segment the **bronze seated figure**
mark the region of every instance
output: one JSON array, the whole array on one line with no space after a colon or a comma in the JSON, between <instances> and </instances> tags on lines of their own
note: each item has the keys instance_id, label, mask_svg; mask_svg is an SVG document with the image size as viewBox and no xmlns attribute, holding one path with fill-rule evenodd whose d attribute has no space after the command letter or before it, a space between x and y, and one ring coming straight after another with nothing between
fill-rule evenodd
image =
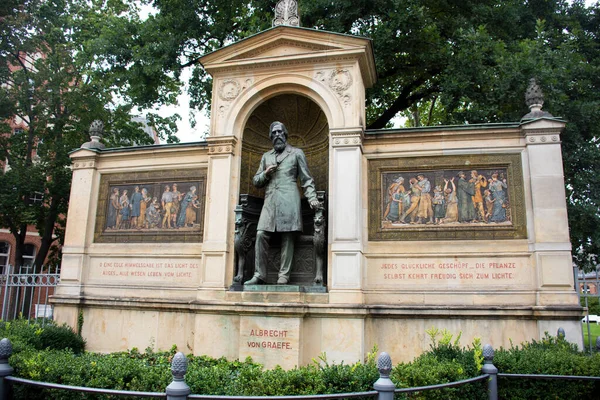
<instances>
[{"instance_id":1,"label":"bronze seated figure","mask_svg":"<svg viewBox=\"0 0 600 400\"><path fill-rule=\"evenodd\" d=\"M324 287L326 279L325 275L326 267L326 225L327 217L325 192L317 190L317 197L322 207L316 210L312 210L306 199L302 199L301 206L302 211L303 231L296 235L293 261L289 284L304 287ZM235 239L234 276L231 290L243 290L243 283L254 275L255 244L258 221L264 199L246 194L242 194L238 205L235 210ZM280 236L276 234L272 237L267 256L268 263L266 284L275 284L278 279L278 268L280 261Z\"/></svg>"}]
</instances>

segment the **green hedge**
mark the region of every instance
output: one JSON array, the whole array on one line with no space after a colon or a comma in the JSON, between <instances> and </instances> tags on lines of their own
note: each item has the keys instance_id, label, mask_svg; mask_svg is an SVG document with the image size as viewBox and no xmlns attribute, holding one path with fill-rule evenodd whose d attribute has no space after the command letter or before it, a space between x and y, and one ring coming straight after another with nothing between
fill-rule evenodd
<instances>
[{"instance_id":1,"label":"green hedge","mask_svg":"<svg viewBox=\"0 0 600 400\"><path fill-rule=\"evenodd\" d=\"M376 348L363 363L349 364L330 364L324 354L310 365L286 371L280 368L265 370L258 364L249 359L242 361L230 361L202 356L188 355L189 366L186 381L194 394L261 396L317 394L370 391L378 377L375 361ZM69 385L137 391L162 392L171 381L170 362L176 351L175 347L165 352L154 352L149 349L142 353L135 349L129 351L109 354L84 353L76 354L71 350L39 349L42 334L19 325L9 328L13 334L17 331L23 334L20 347L10 359L16 375L24 378ZM431 349L409 363L400 363L394 367L391 376L397 387L415 387L451 382L478 376L483 362L481 344L478 340L464 349L447 331L429 330L432 341ZM547 337L543 340L497 350L494 362L500 372L600 376L600 355L587 356L565 341ZM596 399L600 389L597 384L574 381L539 381L510 379L500 379L500 394L502 399ZM486 381L482 381L455 388L411 394L410 399L486 399ZM108 399L112 397L72 393L64 391L48 391L17 385L15 389L15 399Z\"/></svg>"},{"instance_id":2,"label":"green hedge","mask_svg":"<svg viewBox=\"0 0 600 400\"><path fill-rule=\"evenodd\" d=\"M588 314L593 315L600 315L600 306L599 297L587 297L587 300ZM580 303L582 307L586 307L586 298L582 297L581 296Z\"/></svg>"},{"instance_id":3,"label":"green hedge","mask_svg":"<svg viewBox=\"0 0 600 400\"><path fill-rule=\"evenodd\" d=\"M52 320L36 321L37 320L30 321L23 319L18 319L10 322L0 321L0 338L7 338L11 340L14 352L19 352L22 350L30 348L41 350L47 349L60 350L70 349L73 353L78 354L83 352L85 348L85 340L73 331L71 327L65 324L58 326Z\"/></svg>"},{"instance_id":4,"label":"green hedge","mask_svg":"<svg viewBox=\"0 0 600 400\"><path fill-rule=\"evenodd\" d=\"M543 340L525 343L520 346L513 346L509 349L501 349L495 353L494 364L501 373L593 376L600 377L600 354L589 355L579 352L576 346L562 339L558 339L547 335ZM512 378L499 378L499 394L501 398L514 399L598 399L600 395L600 383L596 382L556 380L536 380Z\"/></svg>"},{"instance_id":5,"label":"green hedge","mask_svg":"<svg viewBox=\"0 0 600 400\"><path fill-rule=\"evenodd\" d=\"M263 370L261 365L255 363L250 360L230 362L223 358L215 359L209 357L189 355L186 381L194 394L261 396L296 395L320 393L335 393L353 391L370 391L379 374L373 361L348 365L319 365L315 364L286 371L278 367L271 370ZM76 355L69 351L50 350L42 351L28 349L11 356L10 363L15 369L15 375L28 379L59 383L67 385L137 391L164 392L166 387L171 381L170 362L176 350L156 353L149 351L141 353L134 349L128 352L106 354L87 353ZM82 395L63 391L40 391L38 388L15 387L17 398L36 398L55 399L80 399ZM86 394L86 399L107 399L111 396L97 396Z\"/></svg>"}]
</instances>

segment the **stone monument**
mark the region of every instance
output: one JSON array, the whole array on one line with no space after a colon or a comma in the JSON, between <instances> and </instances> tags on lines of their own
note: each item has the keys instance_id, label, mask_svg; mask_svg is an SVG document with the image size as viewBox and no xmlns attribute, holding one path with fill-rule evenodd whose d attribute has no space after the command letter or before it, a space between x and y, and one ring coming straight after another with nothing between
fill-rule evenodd
<instances>
[{"instance_id":1,"label":"stone monument","mask_svg":"<svg viewBox=\"0 0 600 400\"><path fill-rule=\"evenodd\" d=\"M527 90L531 111L521 121L491 124L371 130L365 128L365 91L377 81L372 42L368 39L282 24L201 57L200 62L213 79L213 97L209 138L205 142L112 149L94 144L71 152L73 176L59 286L53 299L55 319L75 327L83 319L82 333L91 351L118 351L133 347L167 349L176 344L181 351L233 359L252 358L270 368L278 364L286 368L309 363L322 352L330 362L356 362L375 345L399 361L409 360L430 347L425 332L433 326L462 336L464 344L478 337L496 347L540 338L563 327L567 339L581 344L581 309L574 289L564 186L560 136L566 122L545 112L539 85ZM303 234L296 238L289 281L286 285L242 285L254 275L256 239L262 212L271 195L252 184L258 167L260 181L278 157L269 135L281 137L284 125L289 130L287 143L303 152L317 191L294 192L300 199ZM267 283L278 282L281 262L277 234L268 248ZM268 179L272 181L299 152L290 152ZM167 186L171 205L160 202ZM298 13L287 8L283 20ZM316 197L321 206L315 210L310 207Z\"/></svg>"}]
</instances>

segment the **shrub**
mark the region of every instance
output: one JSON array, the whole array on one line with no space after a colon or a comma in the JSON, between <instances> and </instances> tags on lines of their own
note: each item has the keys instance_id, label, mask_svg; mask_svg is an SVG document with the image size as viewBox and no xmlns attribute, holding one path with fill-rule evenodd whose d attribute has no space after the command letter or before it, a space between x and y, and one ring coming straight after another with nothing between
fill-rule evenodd
<instances>
[{"instance_id":1,"label":"shrub","mask_svg":"<svg viewBox=\"0 0 600 400\"><path fill-rule=\"evenodd\" d=\"M558 339L547 335L541 340L524 343L520 346L513 346L509 349L500 349L495 352L494 363L501 373L563 375L590 376L600 376L600 354L589 356L579 352L576 346L562 339ZM499 378L499 398L516 399L530 398L543 399L596 399L600 390L600 383L581 381L549 380L539 380L515 378Z\"/></svg>"},{"instance_id":2,"label":"shrub","mask_svg":"<svg viewBox=\"0 0 600 400\"><path fill-rule=\"evenodd\" d=\"M79 354L83 352L85 348L85 341L82 337L75 333L71 327L65 324L58 326L51 324L44 327L41 332L40 335L41 348L48 348L57 350L70 349L76 354Z\"/></svg>"},{"instance_id":3,"label":"shrub","mask_svg":"<svg viewBox=\"0 0 600 400\"><path fill-rule=\"evenodd\" d=\"M7 338L11 341L13 348L13 352L18 352L24 349L31 347L38 349L41 349L41 341L40 337L41 331L41 327L34 323L29 324L27 320L22 319L18 319L8 322L0 321L0 336L3 338Z\"/></svg>"},{"instance_id":4,"label":"shrub","mask_svg":"<svg viewBox=\"0 0 600 400\"><path fill-rule=\"evenodd\" d=\"M0 336L10 339L13 345L13 350L15 353L23 350L29 347L39 350L48 349L60 350L70 348L75 354L79 354L83 352L85 348L85 340L74 332L71 327L65 324L58 326L51 320L47 320L44 325L36 321L28 321L24 319L19 319L8 322L0 321Z\"/></svg>"},{"instance_id":5,"label":"shrub","mask_svg":"<svg viewBox=\"0 0 600 400\"><path fill-rule=\"evenodd\" d=\"M424 353L411 362L398 364L392 371L391 378L397 386L402 388L425 386L453 382L474 377L480 374L481 364L481 348L479 340L475 340L472 347L464 348L459 345L460 335L453 341L450 333L446 330L440 331L434 328L427 331L432 341L429 351ZM418 399L487 399L485 382L478 382L458 387L421 392L410 397ZM441 340L436 340L441 334Z\"/></svg>"},{"instance_id":6,"label":"shrub","mask_svg":"<svg viewBox=\"0 0 600 400\"><path fill-rule=\"evenodd\" d=\"M28 343L12 356L10 362L15 369L15 375L29 379L78 386L149 392L164 392L167 385L171 382L170 363L177 349L161 352L133 350L109 354L82 353L74 354L73 350L38 349L30 343L43 343L41 330L19 324L0 324L0 331L22 334L21 343ZM250 359L239 361L189 355L186 381L194 394L240 396L270 396L324 394L370 391L378 377L373 351L364 363L346 364L330 364L324 354L311 365L299 367L287 371L280 368L266 370ZM453 382L478 376L482 365L481 346L477 339L467 349L459 345L460 334L454 341L449 331L428 330L432 340L431 349L411 362L398 364L393 369L391 377L398 387L414 387ZM494 363L501 373L538 374L552 374L600 376L600 355L588 356L579 352L576 347L564 340L547 336L542 340L497 350ZM561 398L593 399L600 390L599 384L576 381L548 381L499 378L500 397L504 399L550 399ZM422 392L411 395L411 399L487 399L485 380L459 387ZM15 398L26 399L110 399L111 396L87 395L53 390L43 391L37 388L15 385ZM61 332L48 335L55 338L61 336Z\"/></svg>"},{"instance_id":7,"label":"shrub","mask_svg":"<svg viewBox=\"0 0 600 400\"><path fill-rule=\"evenodd\" d=\"M591 315L600 315L600 298L596 296L592 297L588 297L587 300L588 313ZM583 297L581 297L580 302L582 307L586 307L586 299Z\"/></svg>"}]
</instances>

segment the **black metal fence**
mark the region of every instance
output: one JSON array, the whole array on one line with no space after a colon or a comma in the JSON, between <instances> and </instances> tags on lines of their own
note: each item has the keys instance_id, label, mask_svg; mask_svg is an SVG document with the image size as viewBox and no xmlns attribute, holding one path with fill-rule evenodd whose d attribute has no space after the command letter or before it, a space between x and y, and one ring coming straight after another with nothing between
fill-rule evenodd
<instances>
[{"instance_id":1,"label":"black metal fence","mask_svg":"<svg viewBox=\"0 0 600 400\"><path fill-rule=\"evenodd\" d=\"M194 399L213 400L217 399L230 400L311 400L352 399L359 398L363 399L394 400L395 394L407 394L452 388L484 381L488 382L486 392L488 400L498 400L498 377L514 379L548 379L594 381L600 382L600 377L555 375L512 374L498 373L498 369L493 365L494 351L491 345L485 345L483 349L484 362L481 375L473 378L447 383L427 386L407 388L397 388L390 378L392 367L391 357L385 352L380 353L377 362L380 377L373 385L374 391L318 395L294 396L234 396L192 395L189 387L185 381L188 363L185 355L179 351L173 358L171 368L173 379L164 392L140 392L82 387L35 381L12 376L13 368L8 364L8 359L12 353L12 346L9 340L5 338L0 341L0 400L12 399L12 385L27 385L42 388L70 391L74 392L145 398L165 398L169 400L181 400Z\"/></svg>"},{"instance_id":2,"label":"black metal fence","mask_svg":"<svg viewBox=\"0 0 600 400\"><path fill-rule=\"evenodd\" d=\"M584 331L587 332L588 342L587 350L592 354L594 342L590 324L596 325L600 324L600 315L590 315L589 309L591 300L600 301L600 269L590 272L581 271L576 265L574 268L574 274L575 288L581 304L585 307L585 315L581 322L584 324L582 332L582 338L585 348ZM595 341L596 347L600 346L600 336L597 336Z\"/></svg>"},{"instance_id":3,"label":"black metal fence","mask_svg":"<svg viewBox=\"0 0 600 400\"><path fill-rule=\"evenodd\" d=\"M53 295L54 291L60 280L60 274L56 267L44 267L41 273L15 273L13 265L9 265L5 269L4 273L0 275L0 301L2 305L1 320L6 321L22 318L29 320L34 319L41 320L43 325L46 319L53 319L53 308L49 301L49 297Z\"/></svg>"}]
</instances>

